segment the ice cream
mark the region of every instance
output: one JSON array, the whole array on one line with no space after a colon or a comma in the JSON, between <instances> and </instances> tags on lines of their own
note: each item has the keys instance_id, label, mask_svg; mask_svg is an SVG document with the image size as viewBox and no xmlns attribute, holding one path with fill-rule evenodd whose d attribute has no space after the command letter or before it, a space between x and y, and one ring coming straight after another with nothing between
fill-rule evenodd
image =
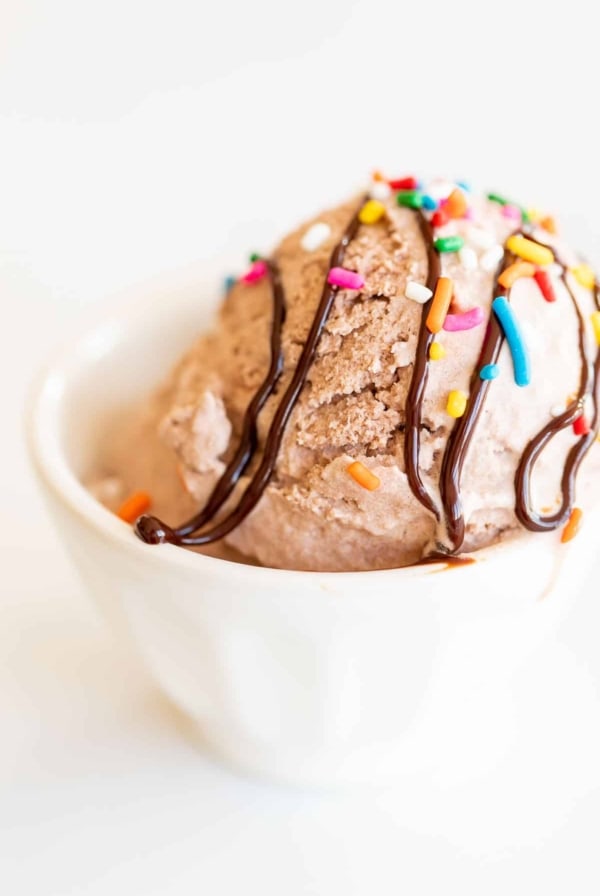
<instances>
[{"instance_id":1,"label":"ice cream","mask_svg":"<svg viewBox=\"0 0 600 896\"><path fill-rule=\"evenodd\" d=\"M476 196L463 185L439 180L420 186L411 178L391 182L378 177L368 192L320 215L283 239L269 258L257 258L227 292L215 328L198 339L167 380L105 453L94 480L97 493L108 475L117 486L105 502L114 508L130 488L143 488L152 497L152 516L142 515L135 529L145 541L197 546L223 543L253 561L272 567L309 570L364 570L412 564L434 555L456 556L528 530L573 532L580 516L575 485L580 463L585 459L586 499L591 500L600 460L596 438L600 327L599 289L592 271L555 235L553 221L492 194Z\"/></svg>"}]
</instances>

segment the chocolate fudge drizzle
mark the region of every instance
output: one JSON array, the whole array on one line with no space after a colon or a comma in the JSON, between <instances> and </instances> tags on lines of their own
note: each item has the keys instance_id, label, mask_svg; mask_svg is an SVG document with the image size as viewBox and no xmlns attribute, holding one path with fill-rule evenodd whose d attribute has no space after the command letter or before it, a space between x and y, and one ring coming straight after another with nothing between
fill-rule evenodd
<instances>
[{"instance_id":1,"label":"chocolate fudge drizzle","mask_svg":"<svg viewBox=\"0 0 600 896\"><path fill-rule=\"evenodd\" d=\"M283 370L282 331L286 311L285 298L278 265L272 260L267 262L273 291L273 315L271 327L271 360L268 372L245 412L239 445L204 507L198 514L178 528L173 528L152 516L141 516L136 524L136 532L142 540L154 544L166 542L184 546L197 546L217 541L237 527L258 503L273 474L286 426L305 383L338 290L337 286L325 282L318 307L298 362L274 416L267 435L261 460L237 506L220 521L203 532L198 531L212 521L230 495L256 453L258 415L275 388ZM582 461L596 438L600 421L598 386L600 379L600 348L593 365L588 362L586 350L585 321L567 277L567 266L559 260L554 249L549 245L561 270L561 279L571 299L578 318L581 371L578 393L565 412L550 421L526 446L515 474L516 515L523 526L532 531L550 531L565 523L572 509L577 472ZM411 381L407 397L404 454L407 478L414 496L439 520L443 511L450 547L430 555L424 562L448 559L459 551L464 541L465 527L461 496L461 478L469 447L481 416L492 381L480 379L479 372L483 366L497 362L504 343L504 333L495 315L491 312L479 358L472 376L469 397L465 414L457 419L450 433L443 456L440 480L441 509L437 508L421 479L419 468L421 414L428 378L429 350L434 338L425 324L432 299L423 305ZM562 503L557 512L547 516L539 515L531 505L531 480L536 462L554 436L572 424L583 412L584 399L588 396L593 400L594 412L589 431L567 453L561 481ZM434 292L441 268L431 225L421 210L415 210L428 261L427 286ZM341 266L348 246L358 230L363 199L331 255L329 268ZM510 299L510 290L500 286L499 275L515 257L506 249L495 275L492 298L503 295ZM594 287L595 306L600 311L600 288L597 282ZM547 246L529 232L515 231L542 246Z\"/></svg>"},{"instance_id":2,"label":"chocolate fudge drizzle","mask_svg":"<svg viewBox=\"0 0 600 896\"><path fill-rule=\"evenodd\" d=\"M404 454L406 474L413 493L423 506L431 512L439 520L439 513L431 497L423 485L419 469L421 413L428 377L429 350L435 336L426 327L426 319L433 300L433 296L424 305L420 325L411 381L406 401L405 414L405 431ZM433 293L440 274L440 258L435 249L432 228L422 211L416 212L421 233L426 247L428 267L426 285Z\"/></svg>"},{"instance_id":3,"label":"chocolate fudge drizzle","mask_svg":"<svg viewBox=\"0 0 600 896\"><path fill-rule=\"evenodd\" d=\"M283 370L282 331L286 314L285 296L278 267L272 260L267 262L273 293L273 311L270 338L270 365L266 376L249 404L244 416L240 441L236 451L213 490L204 508L194 517L176 529L172 530L177 537L187 536L204 526L218 511L230 495L239 479L243 474L255 453L257 445L257 422L258 416L266 401L273 392Z\"/></svg>"},{"instance_id":4,"label":"chocolate fudge drizzle","mask_svg":"<svg viewBox=\"0 0 600 896\"><path fill-rule=\"evenodd\" d=\"M458 418L448 438L442 462L440 488L447 533L454 551L459 550L464 540L464 521L460 486L462 473L468 450L482 412L487 394L492 381L480 379L479 372L483 366L497 362L504 340L504 335L496 317L492 312L489 319L481 353L472 375L467 407L462 417ZM496 272L494 280L493 297L509 294L507 290L500 286L498 279L505 267L513 261L513 255L505 250Z\"/></svg>"},{"instance_id":5,"label":"chocolate fudge drizzle","mask_svg":"<svg viewBox=\"0 0 600 896\"><path fill-rule=\"evenodd\" d=\"M166 542L188 546L207 544L218 540L238 526L259 501L274 471L279 450L286 426L304 385L315 356L319 340L329 316L338 288L325 281L319 304L296 368L275 413L266 438L262 459L236 508L214 527L195 536L191 534L210 519L205 510L180 529L173 529L153 516L143 516L136 522L136 531L143 540L150 543ZM359 214L364 198L331 255L329 268L341 266L347 247L355 235L360 223ZM220 507L233 488L243 471L236 468L229 480L228 479L214 504ZM271 392L279 375L282 362L278 362L277 376L267 377L263 386L272 382ZM255 434L258 410L255 410L249 423ZM283 321L282 317L278 325L278 345L280 346ZM209 503L219 490L221 482L215 488ZM277 270L271 262L272 270Z\"/></svg>"},{"instance_id":6,"label":"chocolate fudge drizzle","mask_svg":"<svg viewBox=\"0 0 600 896\"><path fill-rule=\"evenodd\" d=\"M567 280L565 266L561 264L563 268L561 278L570 296L577 314L579 323L579 346L582 363L579 388L577 396L564 413L550 421L527 445L521 459L515 476L516 500L515 512L520 522L530 530L540 532L553 530L568 519L574 499L577 472L581 463L597 436L599 420L599 404L598 385L600 377L600 348L597 353L593 366L588 363L585 345L585 323L573 292ZM531 479L537 459L554 436L571 424L584 412L584 400L588 394L593 400L594 410L589 433L583 436L568 452L561 481L562 504L555 514L544 516L537 514L531 505ZM600 311L600 295L598 283L593 286L596 308Z\"/></svg>"}]
</instances>

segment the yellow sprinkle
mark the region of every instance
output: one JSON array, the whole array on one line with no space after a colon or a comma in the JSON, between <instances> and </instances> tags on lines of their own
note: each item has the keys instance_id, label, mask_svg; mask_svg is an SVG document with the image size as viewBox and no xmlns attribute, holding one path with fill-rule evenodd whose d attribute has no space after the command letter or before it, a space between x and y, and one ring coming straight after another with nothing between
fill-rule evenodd
<instances>
[{"instance_id":1,"label":"yellow sprinkle","mask_svg":"<svg viewBox=\"0 0 600 896\"><path fill-rule=\"evenodd\" d=\"M378 489L380 486L380 479L363 464L359 461L355 461L347 467L347 471L352 478L362 487L370 491Z\"/></svg>"},{"instance_id":2,"label":"yellow sprinkle","mask_svg":"<svg viewBox=\"0 0 600 896\"><path fill-rule=\"evenodd\" d=\"M376 222L384 215L386 208L382 203L374 199L370 199L364 204L359 213L359 220L365 224L371 224Z\"/></svg>"},{"instance_id":3,"label":"yellow sprinkle","mask_svg":"<svg viewBox=\"0 0 600 896\"><path fill-rule=\"evenodd\" d=\"M527 215L531 222L535 223L540 221L544 217L544 213L537 207L527 208Z\"/></svg>"},{"instance_id":4,"label":"yellow sprinkle","mask_svg":"<svg viewBox=\"0 0 600 896\"><path fill-rule=\"evenodd\" d=\"M430 359L434 361L441 360L446 357L446 350L444 346L438 342L433 342L430 347L429 351L429 355Z\"/></svg>"},{"instance_id":5,"label":"yellow sprinkle","mask_svg":"<svg viewBox=\"0 0 600 896\"><path fill-rule=\"evenodd\" d=\"M446 410L449 415L455 418L458 418L464 415L466 409L468 396L463 392L459 390L451 390L448 396Z\"/></svg>"},{"instance_id":6,"label":"yellow sprinkle","mask_svg":"<svg viewBox=\"0 0 600 896\"><path fill-rule=\"evenodd\" d=\"M596 311L592 313L591 318L592 325L597 344L600 346L600 311Z\"/></svg>"},{"instance_id":7,"label":"yellow sprinkle","mask_svg":"<svg viewBox=\"0 0 600 896\"><path fill-rule=\"evenodd\" d=\"M554 254L548 247L541 246L533 241L522 236L516 234L509 237L505 245L509 251L527 261L540 265L546 265L554 262Z\"/></svg>"},{"instance_id":8,"label":"yellow sprinkle","mask_svg":"<svg viewBox=\"0 0 600 896\"><path fill-rule=\"evenodd\" d=\"M593 270L588 264L582 264L570 269L571 273L582 286L590 290L594 288L595 282L595 275Z\"/></svg>"}]
</instances>

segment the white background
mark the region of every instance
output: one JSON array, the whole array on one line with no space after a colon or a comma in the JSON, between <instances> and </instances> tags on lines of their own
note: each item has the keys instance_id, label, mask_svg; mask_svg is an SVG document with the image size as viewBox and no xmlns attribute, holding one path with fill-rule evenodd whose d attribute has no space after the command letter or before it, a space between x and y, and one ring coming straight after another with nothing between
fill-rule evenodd
<instances>
[{"instance_id":1,"label":"white background","mask_svg":"<svg viewBox=\"0 0 600 896\"><path fill-rule=\"evenodd\" d=\"M235 270L251 249L265 249L289 225L360 186L368 171L443 173L561 212L566 232L598 263L600 189L594 128L598 104L596 35L582 2L570 2L558 14L548 4L397 3L306 0L302 4L112 0L0 0L0 344L2 460L0 490L0 872L3 891L13 894L299 894L462 894L598 893L600 885L600 598L595 580L580 598L559 633L522 672L505 746L471 783L436 779L377 793L300 793L238 778L199 755L186 737L181 719L155 691L138 665L101 627L55 539L31 479L20 436L25 387L51 347L81 314L98 311L108 296L225 253Z\"/></svg>"}]
</instances>

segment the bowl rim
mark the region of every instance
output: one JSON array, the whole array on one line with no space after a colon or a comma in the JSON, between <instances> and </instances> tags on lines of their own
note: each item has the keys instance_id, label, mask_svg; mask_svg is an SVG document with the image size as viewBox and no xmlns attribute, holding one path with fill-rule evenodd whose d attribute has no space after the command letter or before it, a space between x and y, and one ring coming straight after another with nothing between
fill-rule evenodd
<instances>
[{"instance_id":1,"label":"bowl rim","mask_svg":"<svg viewBox=\"0 0 600 896\"><path fill-rule=\"evenodd\" d=\"M58 426L59 412L66 384L75 378L78 370L93 362L94 346L99 344L110 345L116 340L126 339L140 318L165 312L163 303L148 302L148 286L140 290L128 290L107 308L104 304L92 314L77 322L69 335L55 347L30 384L25 407L25 436L31 462L39 478L53 496L88 528L145 562L190 570L222 572L225 568L229 575L254 583L267 579L271 585L293 577L313 582L324 579L331 585L369 580L382 585L391 579L404 580L434 574L447 567L444 562L374 570L336 572L281 569L242 563L208 556L172 545L147 545L137 537L131 527L102 505L85 487L72 470L62 449ZM169 290L169 315L183 311L184 301L180 290L178 295L172 284ZM500 542L472 553L477 560L488 559L507 543ZM453 567L454 577L466 574L471 565Z\"/></svg>"}]
</instances>

